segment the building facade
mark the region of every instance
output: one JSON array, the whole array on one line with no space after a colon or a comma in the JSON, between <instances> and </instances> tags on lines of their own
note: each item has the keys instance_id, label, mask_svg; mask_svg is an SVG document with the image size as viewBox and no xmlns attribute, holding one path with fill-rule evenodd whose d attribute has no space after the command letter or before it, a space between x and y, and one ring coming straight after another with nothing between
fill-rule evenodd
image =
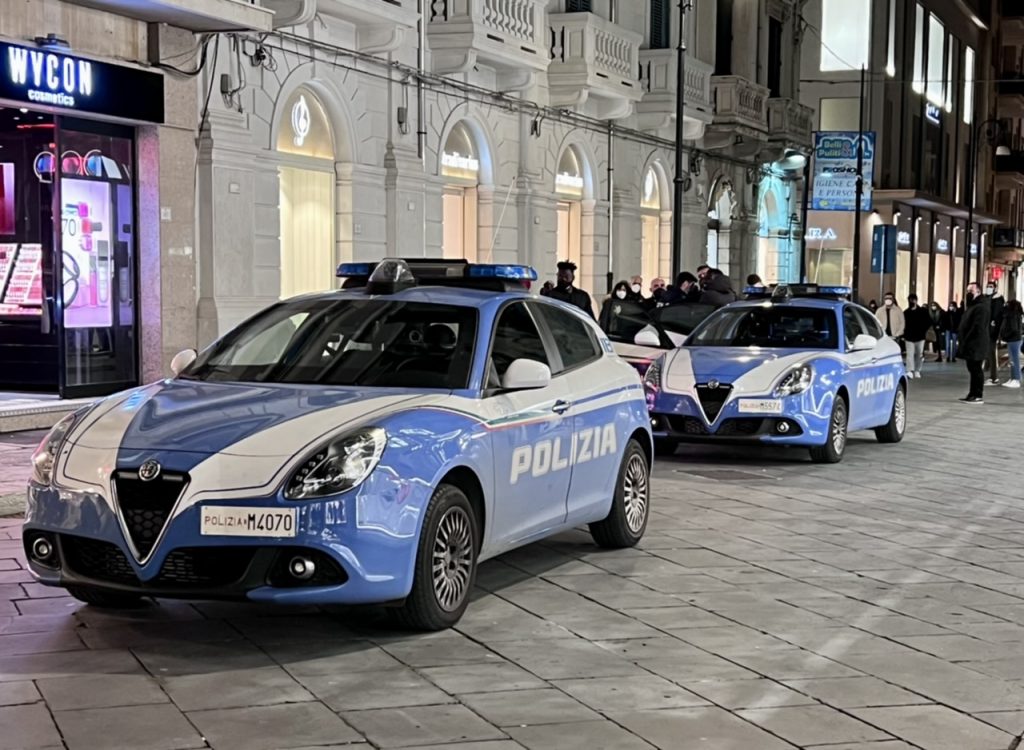
<instances>
[{"instance_id":1,"label":"building facade","mask_svg":"<svg viewBox=\"0 0 1024 750\"><path fill-rule=\"evenodd\" d=\"M967 282L985 277L1007 278L992 267L991 230L1001 221L991 209L992 162L997 144L989 137L994 102L992 97L994 18L989 2L936 0L811 0L803 10L808 32L803 38L801 101L818 111L817 131L875 133L874 168L870 186L873 207L861 213L859 254L855 250L855 213L851 211L809 211L807 257L810 278L822 273L841 283L855 282L863 302L892 291L902 305L912 292L923 301L934 300L943 305L962 299ZM873 230L884 223L896 226L896 263L872 273L871 256Z\"/></svg>"},{"instance_id":2,"label":"building facade","mask_svg":"<svg viewBox=\"0 0 1024 750\"><path fill-rule=\"evenodd\" d=\"M999 3L995 56L996 68L995 103L998 126L988 131L997 149L1001 146L1003 152L995 155L994 211L1000 222L993 232L991 276L1014 293L1017 299L1024 299L1024 276L1019 270L1024 257L1024 4L1004 0Z\"/></svg>"}]
</instances>

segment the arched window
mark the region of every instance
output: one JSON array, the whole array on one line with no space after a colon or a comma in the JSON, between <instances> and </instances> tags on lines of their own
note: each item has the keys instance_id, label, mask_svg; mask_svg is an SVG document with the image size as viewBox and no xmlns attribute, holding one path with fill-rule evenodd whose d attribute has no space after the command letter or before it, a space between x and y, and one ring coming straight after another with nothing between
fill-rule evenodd
<instances>
[{"instance_id":1,"label":"arched window","mask_svg":"<svg viewBox=\"0 0 1024 750\"><path fill-rule=\"evenodd\" d=\"M556 170L554 185L557 198L557 246L558 260L568 260L578 265L577 278L583 277L582 264L582 201L584 194L585 182L582 159L574 146L567 146L560 156Z\"/></svg>"},{"instance_id":2,"label":"arched window","mask_svg":"<svg viewBox=\"0 0 1024 750\"><path fill-rule=\"evenodd\" d=\"M653 278L662 277L670 273L671 235L671 214L663 209L663 198L660 176L653 165L646 169L641 187L641 274L648 285Z\"/></svg>"},{"instance_id":3,"label":"arched window","mask_svg":"<svg viewBox=\"0 0 1024 750\"><path fill-rule=\"evenodd\" d=\"M333 288L337 258L334 233L335 147L330 124L322 104L314 93L306 87L300 87L290 95L281 108L278 123L277 149L280 159L279 175L281 298Z\"/></svg>"}]
</instances>

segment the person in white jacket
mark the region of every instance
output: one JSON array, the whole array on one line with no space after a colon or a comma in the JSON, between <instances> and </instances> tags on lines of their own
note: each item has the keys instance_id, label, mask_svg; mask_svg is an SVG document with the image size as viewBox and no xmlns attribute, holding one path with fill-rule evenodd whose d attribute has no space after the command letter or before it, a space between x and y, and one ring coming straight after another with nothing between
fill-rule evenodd
<instances>
[{"instance_id":1,"label":"person in white jacket","mask_svg":"<svg viewBox=\"0 0 1024 750\"><path fill-rule=\"evenodd\" d=\"M899 305L896 304L894 295L891 293L886 293L883 303L876 312L876 316L886 334L895 340L901 340L905 332L905 316Z\"/></svg>"}]
</instances>

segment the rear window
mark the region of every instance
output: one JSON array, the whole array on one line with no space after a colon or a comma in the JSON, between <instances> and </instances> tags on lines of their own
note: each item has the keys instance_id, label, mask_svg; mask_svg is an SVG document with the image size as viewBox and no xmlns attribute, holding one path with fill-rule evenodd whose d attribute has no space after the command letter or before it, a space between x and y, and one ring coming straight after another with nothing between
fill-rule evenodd
<instances>
[{"instance_id":1,"label":"rear window","mask_svg":"<svg viewBox=\"0 0 1024 750\"><path fill-rule=\"evenodd\" d=\"M686 341L685 346L750 347L794 349L836 349L838 345L837 321L834 311L826 308L815 308L784 305L762 305L760 306L728 307L720 309L704 321Z\"/></svg>"}]
</instances>

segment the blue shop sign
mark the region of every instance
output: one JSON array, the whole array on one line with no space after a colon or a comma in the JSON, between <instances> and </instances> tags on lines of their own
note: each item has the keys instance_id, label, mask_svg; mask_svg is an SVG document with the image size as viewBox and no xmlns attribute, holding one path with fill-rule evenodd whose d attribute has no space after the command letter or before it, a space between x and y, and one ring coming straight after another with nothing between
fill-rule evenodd
<instances>
[{"instance_id":1,"label":"blue shop sign","mask_svg":"<svg viewBox=\"0 0 1024 750\"><path fill-rule=\"evenodd\" d=\"M53 48L29 47L0 41L0 100L9 100L33 107L88 116L93 115L149 123L164 123L164 81L161 73L74 56Z\"/></svg>"}]
</instances>

